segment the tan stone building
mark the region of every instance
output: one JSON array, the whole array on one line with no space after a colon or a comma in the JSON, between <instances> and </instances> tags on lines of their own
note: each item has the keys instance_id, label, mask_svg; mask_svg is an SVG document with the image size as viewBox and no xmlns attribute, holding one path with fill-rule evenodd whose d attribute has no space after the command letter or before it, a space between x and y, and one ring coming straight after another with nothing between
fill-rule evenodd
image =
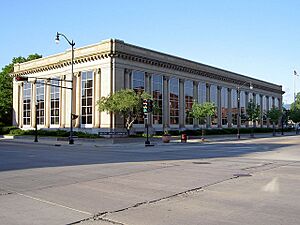
<instances>
[{"instance_id":1,"label":"tan stone building","mask_svg":"<svg viewBox=\"0 0 300 225\"><path fill-rule=\"evenodd\" d=\"M282 86L263 81L232 72L220 69L167 54L132 45L119 40L111 39L97 44L75 49L74 70L74 77L71 76L71 51L15 65L13 76L26 76L34 82L13 82L13 124L23 129L32 129L37 121L38 128L70 128L70 108L71 90L55 86L71 87L67 80L73 80L73 113L80 116L74 121L75 131L83 129L88 132L108 131L123 128L124 123L122 119L114 115L103 112L98 112L96 105L97 100L102 96L106 96L120 89L129 88L146 91L152 95L160 110L151 117L150 126L153 130L158 131L165 129L195 129L199 127L198 122L189 117L186 113L194 101L201 102L209 101L214 102L217 107L217 114L208 122L207 127L219 128L224 127L234 127L238 125L238 110L237 105L238 87L240 91L240 100L241 114L246 115L246 103L251 99L260 106L262 111L266 111L274 106L281 108L282 102ZM144 131L144 121L141 117L134 125L134 131ZM268 121L262 116L259 126L268 126ZM247 122L242 117L240 126L247 126ZM45 78L56 78L64 81L49 80ZM251 83L254 89L249 89ZM34 78L39 78L36 83Z\"/></svg>"}]
</instances>

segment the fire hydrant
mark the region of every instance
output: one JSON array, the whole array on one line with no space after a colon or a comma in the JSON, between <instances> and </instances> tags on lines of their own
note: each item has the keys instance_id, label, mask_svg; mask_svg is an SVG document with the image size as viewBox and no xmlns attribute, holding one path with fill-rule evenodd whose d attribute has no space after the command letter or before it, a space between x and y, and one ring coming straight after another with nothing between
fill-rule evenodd
<instances>
[{"instance_id":1,"label":"fire hydrant","mask_svg":"<svg viewBox=\"0 0 300 225\"><path fill-rule=\"evenodd\" d=\"M187 134L181 134L181 143L186 143L187 141Z\"/></svg>"}]
</instances>

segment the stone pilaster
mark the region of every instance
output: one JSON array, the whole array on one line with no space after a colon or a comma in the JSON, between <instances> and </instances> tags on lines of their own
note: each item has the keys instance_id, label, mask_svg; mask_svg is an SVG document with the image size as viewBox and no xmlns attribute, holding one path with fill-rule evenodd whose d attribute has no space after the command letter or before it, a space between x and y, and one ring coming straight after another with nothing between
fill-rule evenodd
<instances>
[{"instance_id":1,"label":"stone pilaster","mask_svg":"<svg viewBox=\"0 0 300 225\"><path fill-rule=\"evenodd\" d=\"M169 90L169 77L167 76L163 76L163 129L167 131L170 126L170 107Z\"/></svg>"},{"instance_id":2,"label":"stone pilaster","mask_svg":"<svg viewBox=\"0 0 300 225\"><path fill-rule=\"evenodd\" d=\"M66 93L67 89L65 88L60 88L60 98L59 103L60 107L59 118L59 123L60 128L65 128L66 122ZM65 77L66 76L61 76L60 78L62 81L58 83L63 87L66 87L66 82L64 81Z\"/></svg>"},{"instance_id":3,"label":"stone pilaster","mask_svg":"<svg viewBox=\"0 0 300 225\"><path fill-rule=\"evenodd\" d=\"M227 115L227 119L228 127L231 128L232 126L232 100L231 93L232 89L230 88L227 89L228 95L228 104Z\"/></svg>"},{"instance_id":4,"label":"stone pilaster","mask_svg":"<svg viewBox=\"0 0 300 225\"><path fill-rule=\"evenodd\" d=\"M125 69L124 74L124 88L127 89L131 89L132 85L132 84L131 80L132 82L131 76L132 78L132 70L130 69Z\"/></svg>"},{"instance_id":5,"label":"stone pilaster","mask_svg":"<svg viewBox=\"0 0 300 225\"><path fill-rule=\"evenodd\" d=\"M94 118L94 126L95 128L99 128L100 126L100 113L98 109L97 102L101 97L101 69L98 69L95 74L95 80L94 84L95 88L94 97L95 95L94 102L95 107Z\"/></svg>"},{"instance_id":6,"label":"stone pilaster","mask_svg":"<svg viewBox=\"0 0 300 225\"><path fill-rule=\"evenodd\" d=\"M19 86L19 97L18 108L19 106L18 117L19 122L18 124L21 129L23 126L23 91L24 83L22 82Z\"/></svg>"}]
</instances>

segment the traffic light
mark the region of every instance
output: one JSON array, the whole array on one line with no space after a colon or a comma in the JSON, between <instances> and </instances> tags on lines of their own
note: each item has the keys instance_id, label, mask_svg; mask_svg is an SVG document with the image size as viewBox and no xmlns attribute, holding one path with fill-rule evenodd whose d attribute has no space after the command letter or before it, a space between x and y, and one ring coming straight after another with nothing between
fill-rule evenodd
<instances>
[{"instance_id":1,"label":"traffic light","mask_svg":"<svg viewBox=\"0 0 300 225\"><path fill-rule=\"evenodd\" d=\"M148 101L149 100L145 99L143 101L143 113L148 113Z\"/></svg>"},{"instance_id":2,"label":"traffic light","mask_svg":"<svg viewBox=\"0 0 300 225\"><path fill-rule=\"evenodd\" d=\"M21 76L17 76L15 77L16 81L28 81L28 77Z\"/></svg>"},{"instance_id":3,"label":"traffic light","mask_svg":"<svg viewBox=\"0 0 300 225\"><path fill-rule=\"evenodd\" d=\"M153 111L153 100L152 99L148 99L148 111L147 109L148 113Z\"/></svg>"}]
</instances>

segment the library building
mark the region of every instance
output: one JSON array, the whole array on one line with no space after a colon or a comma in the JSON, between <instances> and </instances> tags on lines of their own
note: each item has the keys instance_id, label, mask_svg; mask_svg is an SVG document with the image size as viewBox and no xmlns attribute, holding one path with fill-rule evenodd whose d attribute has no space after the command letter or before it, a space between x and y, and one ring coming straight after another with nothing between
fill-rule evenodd
<instances>
[{"instance_id":1,"label":"library building","mask_svg":"<svg viewBox=\"0 0 300 225\"><path fill-rule=\"evenodd\" d=\"M109 39L96 44L78 48L54 55L19 64L15 64L12 76L16 77L28 77L25 81L14 79L13 87L13 124L22 129L34 129L36 125L40 129L69 129L73 120L74 131L81 131L92 133L115 131L126 131L124 127L124 119L117 114L98 111L97 102L101 97L109 95L119 90L127 88L148 93L153 97L153 101L157 109L151 115L149 119L149 128L153 131L199 129L201 125L187 113L191 109L193 102L203 103L212 101L216 107L216 114L206 121L206 128L216 128L245 127L250 126L243 115L247 115L247 104L251 100L261 107L261 118L254 126L265 127L271 126L263 114L273 107L282 108L282 86L253 78L247 76L167 54L129 44L117 39ZM141 132L145 130L144 117L139 117L134 124L131 132ZM73 113L74 119L70 119ZM73 63L73 74L71 68Z\"/></svg>"}]
</instances>

